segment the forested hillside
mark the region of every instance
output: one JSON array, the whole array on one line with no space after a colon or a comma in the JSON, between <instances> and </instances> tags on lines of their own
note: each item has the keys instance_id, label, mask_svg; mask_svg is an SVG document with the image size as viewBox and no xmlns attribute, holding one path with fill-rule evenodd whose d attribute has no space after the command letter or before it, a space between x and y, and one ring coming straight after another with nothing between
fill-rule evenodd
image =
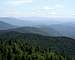
<instances>
[{"instance_id":1,"label":"forested hillside","mask_svg":"<svg viewBox=\"0 0 75 60\"><path fill-rule=\"evenodd\" d=\"M13 28L6 30L0 30L0 34L2 34L6 32L14 31L22 33L34 33L43 35L52 36L61 36L63 34L61 34L57 31L52 28L48 27L50 28L41 27L37 27L28 26L24 27L19 27Z\"/></svg>"},{"instance_id":2,"label":"forested hillside","mask_svg":"<svg viewBox=\"0 0 75 60\"><path fill-rule=\"evenodd\" d=\"M25 33L14 32L16 31L12 31L10 32L5 33L1 35L0 36L0 60L74 60L75 58L74 59L75 53L75 40L67 37L52 37L40 35L39 34L27 33L23 34Z\"/></svg>"},{"instance_id":3,"label":"forested hillside","mask_svg":"<svg viewBox=\"0 0 75 60\"><path fill-rule=\"evenodd\" d=\"M38 47L39 46L35 47L34 47L27 43L22 40L17 40L19 41L15 40L11 40L5 41L0 40L0 60L70 60L72 59L64 55L63 54L56 51L49 49L51 48L46 49Z\"/></svg>"}]
</instances>

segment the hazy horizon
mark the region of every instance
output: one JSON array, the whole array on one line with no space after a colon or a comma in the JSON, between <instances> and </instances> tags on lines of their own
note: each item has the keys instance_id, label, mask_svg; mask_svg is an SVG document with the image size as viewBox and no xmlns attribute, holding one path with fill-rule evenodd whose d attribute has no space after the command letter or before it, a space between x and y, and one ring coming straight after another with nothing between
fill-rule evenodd
<instances>
[{"instance_id":1,"label":"hazy horizon","mask_svg":"<svg viewBox=\"0 0 75 60\"><path fill-rule=\"evenodd\" d=\"M17 18L19 20L25 20L26 21L27 20L34 21L38 22L36 21L43 21L41 22L47 21L62 22L73 22L75 19L75 10L74 6L75 6L74 2L75 2L74 0L68 1L69 0L64 1L66 0L9 0L5 1L7 0L4 0L0 1L0 18Z\"/></svg>"}]
</instances>

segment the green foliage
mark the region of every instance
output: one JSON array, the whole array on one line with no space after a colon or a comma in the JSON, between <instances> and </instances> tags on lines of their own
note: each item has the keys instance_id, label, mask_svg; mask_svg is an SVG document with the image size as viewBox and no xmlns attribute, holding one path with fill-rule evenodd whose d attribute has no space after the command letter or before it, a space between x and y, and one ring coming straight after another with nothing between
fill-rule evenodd
<instances>
[{"instance_id":1,"label":"green foliage","mask_svg":"<svg viewBox=\"0 0 75 60\"><path fill-rule=\"evenodd\" d=\"M74 43L73 39L62 37L58 38L60 37L49 37L36 34L21 34L14 32L13 33L9 33L1 35L0 36L0 60L75 60L74 57L75 56L74 53L73 54L69 54L73 52L74 51L69 47L73 47L73 48L75 47L71 45Z\"/></svg>"},{"instance_id":2,"label":"green foliage","mask_svg":"<svg viewBox=\"0 0 75 60\"><path fill-rule=\"evenodd\" d=\"M0 43L2 41L2 43L0 45L0 60L68 60L68 57L64 56L60 53L57 52L50 49L41 48L39 47L35 47L27 43L22 41L23 40L11 40L5 41L0 40ZM69 59L71 60L70 57ZM11 43L10 44L10 42L11 42Z\"/></svg>"}]
</instances>

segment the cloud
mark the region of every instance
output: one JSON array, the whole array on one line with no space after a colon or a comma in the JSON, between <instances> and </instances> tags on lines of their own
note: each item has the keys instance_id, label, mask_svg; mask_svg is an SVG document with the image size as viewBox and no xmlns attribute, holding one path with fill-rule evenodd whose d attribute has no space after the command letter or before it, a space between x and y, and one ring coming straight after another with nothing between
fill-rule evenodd
<instances>
[{"instance_id":1,"label":"cloud","mask_svg":"<svg viewBox=\"0 0 75 60\"><path fill-rule=\"evenodd\" d=\"M50 14L55 15L56 15L56 12L53 12Z\"/></svg>"},{"instance_id":2,"label":"cloud","mask_svg":"<svg viewBox=\"0 0 75 60\"><path fill-rule=\"evenodd\" d=\"M64 6L59 4L56 4L56 8L64 8Z\"/></svg>"},{"instance_id":3,"label":"cloud","mask_svg":"<svg viewBox=\"0 0 75 60\"><path fill-rule=\"evenodd\" d=\"M45 6L44 9L49 10L53 9L55 8L51 8L47 6Z\"/></svg>"},{"instance_id":4,"label":"cloud","mask_svg":"<svg viewBox=\"0 0 75 60\"><path fill-rule=\"evenodd\" d=\"M33 12L34 17L35 15L38 16L63 16L64 14L64 6L61 4L57 4L53 6L46 6L48 5L40 7L36 9L34 7L32 14Z\"/></svg>"},{"instance_id":5,"label":"cloud","mask_svg":"<svg viewBox=\"0 0 75 60\"><path fill-rule=\"evenodd\" d=\"M57 15L56 12L55 10L54 12L54 8L50 8L46 7L45 8L37 9L33 9L32 14L34 16L53 16Z\"/></svg>"},{"instance_id":6,"label":"cloud","mask_svg":"<svg viewBox=\"0 0 75 60\"><path fill-rule=\"evenodd\" d=\"M4 2L2 2L2 5L0 7L0 14L1 12L0 16L29 16L27 15L31 16L31 6L32 0L8 0ZM23 5L26 4L28 5ZM1 3L1 2L0 1L0 3Z\"/></svg>"},{"instance_id":7,"label":"cloud","mask_svg":"<svg viewBox=\"0 0 75 60\"><path fill-rule=\"evenodd\" d=\"M46 0L43 1L43 0L7 0L6 2L3 2L5 6L4 6L4 9L1 9L3 11L4 10L4 15L9 15L9 16L51 16L52 15L52 16L56 16L56 15L59 16L59 15L62 15L63 11L62 10L63 10L64 5L59 2L59 3L57 3L57 0L54 0L52 1L52 0L48 0L47 2ZM59 1L59 0L58 1ZM53 3L52 2L53 2ZM5 4L6 3L6 4ZM2 7L3 8L3 7ZM3 14L3 13L2 14ZM5 14L6 13L6 14Z\"/></svg>"},{"instance_id":8,"label":"cloud","mask_svg":"<svg viewBox=\"0 0 75 60\"><path fill-rule=\"evenodd\" d=\"M13 1L8 1L8 4L16 5L23 4L32 3L32 0L11 0Z\"/></svg>"}]
</instances>

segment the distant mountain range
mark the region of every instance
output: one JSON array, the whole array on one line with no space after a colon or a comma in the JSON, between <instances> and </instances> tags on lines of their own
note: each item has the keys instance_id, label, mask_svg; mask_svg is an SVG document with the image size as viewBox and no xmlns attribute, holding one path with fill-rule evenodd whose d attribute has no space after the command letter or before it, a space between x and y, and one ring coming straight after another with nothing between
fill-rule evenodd
<instances>
[{"instance_id":1,"label":"distant mountain range","mask_svg":"<svg viewBox=\"0 0 75 60\"><path fill-rule=\"evenodd\" d=\"M60 18L53 18L41 17L24 17L20 18L8 17L0 17L0 21L7 22L5 23L10 23L11 25L22 26L31 26L44 25L49 25L53 24L62 23L64 19Z\"/></svg>"},{"instance_id":2,"label":"distant mountain range","mask_svg":"<svg viewBox=\"0 0 75 60\"><path fill-rule=\"evenodd\" d=\"M18 18L4 17L0 17L0 33L3 33L7 31L15 31L25 33L35 33L49 36L65 36L75 38L75 23L71 21L71 22L58 23L55 21L57 23L52 23L53 21L52 22L50 18L50 22L48 17L47 21L46 18L36 18L38 19L34 18L31 18L31 21L30 18L24 18L20 19L22 18Z\"/></svg>"},{"instance_id":3,"label":"distant mountain range","mask_svg":"<svg viewBox=\"0 0 75 60\"><path fill-rule=\"evenodd\" d=\"M65 23L61 24L56 24L48 26L51 27L62 34L64 36L75 38L75 24L69 23L63 24Z\"/></svg>"},{"instance_id":4,"label":"distant mountain range","mask_svg":"<svg viewBox=\"0 0 75 60\"><path fill-rule=\"evenodd\" d=\"M15 26L10 24L2 21L0 21L0 30L5 30L13 28L17 27Z\"/></svg>"},{"instance_id":5,"label":"distant mountain range","mask_svg":"<svg viewBox=\"0 0 75 60\"><path fill-rule=\"evenodd\" d=\"M20 26L18 27L25 26L33 26L35 24L33 22L28 20L24 20L17 18L5 17L0 17L0 21L7 22L5 23L10 23L11 25Z\"/></svg>"}]
</instances>

